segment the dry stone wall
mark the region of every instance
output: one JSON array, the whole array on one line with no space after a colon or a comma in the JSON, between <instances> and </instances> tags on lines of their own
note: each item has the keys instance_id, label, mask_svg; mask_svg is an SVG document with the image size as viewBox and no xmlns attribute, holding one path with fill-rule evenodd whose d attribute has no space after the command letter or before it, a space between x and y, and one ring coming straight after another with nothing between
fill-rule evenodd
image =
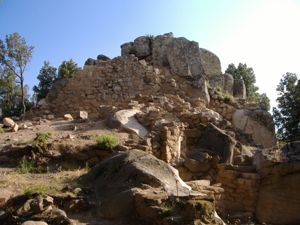
<instances>
[{"instance_id":1,"label":"dry stone wall","mask_svg":"<svg viewBox=\"0 0 300 225\"><path fill-rule=\"evenodd\" d=\"M130 101L136 98L140 95L149 96L161 96L167 94L179 95L188 100L200 98L200 94L202 91L198 88L192 86L192 81L187 80L178 76L170 74L167 70L156 68L148 64L143 60L138 60L138 58L132 55L115 58L109 61L104 61L100 64L91 66L86 66L73 77L58 85L59 87L52 90L47 97L47 100L51 111L60 116L66 113L76 114L80 110L86 110L91 118L100 117L101 110L100 105L127 106Z\"/></svg>"}]
</instances>

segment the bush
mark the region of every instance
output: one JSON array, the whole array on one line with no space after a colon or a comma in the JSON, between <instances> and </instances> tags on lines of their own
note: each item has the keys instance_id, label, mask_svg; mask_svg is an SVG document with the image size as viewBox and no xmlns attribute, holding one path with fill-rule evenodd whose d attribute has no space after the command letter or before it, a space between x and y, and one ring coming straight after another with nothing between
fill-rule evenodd
<instances>
[{"instance_id":1,"label":"bush","mask_svg":"<svg viewBox=\"0 0 300 225\"><path fill-rule=\"evenodd\" d=\"M222 91L219 89L217 89L217 91L218 95L222 96L224 98L224 102L227 103L232 101L233 100L233 96L227 93Z\"/></svg>"},{"instance_id":2,"label":"bush","mask_svg":"<svg viewBox=\"0 0 300 225\"><path fill-rule=\"evenodd\" d=\"M49 133L38 133L37 132L36 137L34 141L34 146L40 150L41 151L45 151L49 148L47 147L48 145L48 140L51 136L51 134Z\"/></svg>"},{"instance_id":3,"label":"bush","mask_svg":"<svg viewBox=\"0 0 300 225\"><path fill-rule=\"evenodd\" d=\"M111 134L109 136L109 134L107 135L102 135L97 137L96 139L97 145L99 148L106 149L112 149L118 145L118 139L115 135Z\"/></svg>"},{"instance_id":4,"label":"bush","mask_svg":"<svg viewBox=\"0 0 300 225\"><path fill-rule=\"evenodd\" d=\"M17 169L18 172L23 174L27 173L31 173L35 171L36 169L33 162L30 161L24 156L21 160Z\"/></svg>"}]
</instances>

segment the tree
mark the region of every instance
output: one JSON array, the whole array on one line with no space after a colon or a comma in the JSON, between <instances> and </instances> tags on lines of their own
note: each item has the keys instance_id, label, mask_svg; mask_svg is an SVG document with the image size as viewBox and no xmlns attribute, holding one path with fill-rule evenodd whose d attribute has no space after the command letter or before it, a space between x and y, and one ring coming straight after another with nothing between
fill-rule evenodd
<instances>
[{"instance_id":1,"label":"tree","mask_svg":"<svg viewBox=\"0 0 300 225\"><path fill-rule=\"evenodd\" d=\"M34 93L35 91L36 100L38 101L46 97L53 84L57 78L57 69L54 67L50 66L50 64L48 61L44 61L44 65L43 66L40 70L39 74L36 78L40 81L39 82L38 86L34 86L33 89Z\"/></svg>"},{"instance_id":2,"label":"tree","mask_svg":"<svg viewBox=\"0 0 300 225\"><path fill-rule=\"evenodd\" d=\"M20 85L21 91L21 96L22 112L25 113L26 109L26 104L24 84L24 75L27 64L29 63L32 56L33 46L28 46L24 38L17 33L14 33L6 36L5 41L0 40L0 64L4 66L12 73L15 78L17 83Z\"/></svg>"},{"instance_id":3,"label":"tree","mask_svg":"<svg viewBox=\"0 0 300 225\"><path fill-rule=\"evenodd\" d=\"M8 116L20 116L22 111L21 93L21 89L19 85L16 84L14 74L8 69L4 67L0 67L0 110L1 108L0 118ZM27 94L27 87L25 84L24 88L25 98L25 102L26 106L29 106L29 103Z\"/></svg>"},{"instance_id":4,"label":"tree","mask_svg":"<svg viewBox=\"0 0 300 225\"><path fill-rule=\"evenodd\" d=\"M258 93L258 87L254 84L256 83L256 79L254 71L251 67L247 67L247 64L245 64L239 63L238 67L237 67L233 64L229 64L228 67L225 72L230 74L233 75L234 79L242 79L245 83L247 99L251 101L257 102L266 110L270 110L270 101L266 94L265 93L261 94Z\"/></svg>"},{"instance_id":5,"label":"tree","mask_svg":"<svg viewBox=\"0 0 300 225\"><path fill-rule=\"evenodd\" d=\"M259 94L258 99L260 106L264 109L268 111L270 110L270 100L267 96L266 93L262 93L264 94Z\"/></svg>"},{"instance_id":6,"label":"tree","mask_svg":"<svg viewBox=\"0 0 300 225\"><path fill-rule=\"evenodd\" d=\"M286 73L282 78L278 86L277 85L278 99L277 97L278 106L273 108L273 115L276 127L277 127L277 134L279 139L286 141L291 141L300 140L300 81L298 78L297 74L293 73Z\"/></svg>"},{"instance_id":7,"label":"tree","mask_svg":"<svg viewBox=\"0 0 300 225\"><path fill-rule=\"evenodd\" d=\"M58 79L61 79L70 78L74 76L76 72L78 72L80 69L75 62L71 59L67 61L63 61L61 65L59 66L58 71Z\"/></svg>"},{"instance_id":8,"label":"tree","mask_svg":"<svg viewBox=\"0 0 300 225\"><path fill-rule=\"evenodd\" d=\"M229 64L228 67L225 72L230 74L233 75L234 79L241 79L244 81L246 89L247 98L250 100L257 100L258 96L257 90L258 92L258 88L256 85L255 87L256 79L253 69L251 67L247 67L247 64L245 64L239 63L238 67L236 68L234 64Z\"/></svg>"}]
</instances>

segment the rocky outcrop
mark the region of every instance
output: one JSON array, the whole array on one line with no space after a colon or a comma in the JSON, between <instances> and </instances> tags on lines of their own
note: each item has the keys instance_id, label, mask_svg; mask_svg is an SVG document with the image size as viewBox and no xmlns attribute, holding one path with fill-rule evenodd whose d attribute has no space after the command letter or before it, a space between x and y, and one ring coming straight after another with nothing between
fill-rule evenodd
<instances>
[{"instance_id":1,"label":"rocky outcrop","mask_svg":"<svg viewBox=\"0 0 300 225\"><path fill-rule=\"evenodd\" d=\"M167 33L167 34L155 36L152 43L152 56L153 64L159 66L167 66L169 65L167 57L167 49L168 45L171 41L173 38L173 33Z\"/></svg>"},{"instance_id":2,"label":"rocky outcrop","mask_svg":"<svg viewBox=\"0 0 300 225\"><path fill-rule=\"evenodd\" d=\"M275 132L273 120L271 115L267 111L261 110L253 110L241 109L234 112L233 116L232 123L235 128L243 132L243 133L251 135L255 143L265 148L268 148L276 146Z\"/></svg>"},{"instance_id":3,"label":"rocky outcrop","mask_svg":"<svg viewBox=\"0 0 300 225\"><path fill-rule=\"evenodd\" d=\"M203 69L203 73L208 80L209 78L209 80L221 74L221 64L219 58L213 53L205 49L201 48L200 49L200 61Z\"/></svg>"},{"instance_id":4,"label":"rocky outcrop","mask_svg":"<svg viewBox=\"0 0 300 225\"><path fill-rule=\"evenodd\" d=\"M167 50L167 57L171 70L171 72L180 76L183 76L193 78L197 78L202 76L204 72L201 63L200 52L199 47L197 42L187 40L186 38L173 38L168 45Z\"/></svg>"},{"instance_id":5,"label":"rocky outcrop","mask_svg":"<svg viewBox=\"0 0 300 225\"><path fill-rule=\"evenodd\" d=\"M180 179L177 171L166 163L156 158L152 155L138 150L132 150L125 153L119 153L103 161L91 170L82 180L85 184L93 184L96 196L98 215L102 217L113 219L125 217L130 218L134 218L138 221L142 221L148 224L174 224L170 222L176 220L189 223L197 221L200 223L203 221L210 221L210 224L219 225L223 224L222 220L215 216L213 196L207 193L193 192L191 188ZM180 200L175 202L175 197ZM212 187L210 193L214 192Z\"/></svg>"},{"instance_id":6,"label":"rocky outcrop","mask_svg":"<svg viewBox=\"0 0 300 225\"><path fill-rule=\"evenodd\" d=\"M233 152L236 142L235 140L223 131L214 125L210 123L207 127L200 140L198 144L199 151L207 151L220 157L220 162L225 163L225 162L230 163L232 162Z\"/></svg>"},{"instance_id":7,"label":"rocky outcrop","mask_svg":"<svg viewBox=\"0 0 300 225\"><path fill-rule=\"evenodd\" d=\"M84 182L92 184L95 186L96 194L98 205L98 211L100 215L106 218L116 218L128 215L133 211L133 192L132 188L142 188L143 186L156 187L162 187L169 196L188 196L190 188L186 185L182 185L176 177L173 171L169 165L150 154L137 150L132 150L126 153L120 153L105 160L99 164L84 178Z\"/></svg>"},{"instance_id":8,"label":"rocky outcrop","mask_svg":"<svg viewBox=\"0 0 300 225\"><path fill-rule=\"evenodd\" d=\"M241 79L234 79L233 88L233 94L236 98L237 97L245 99L246 97L246 87L244 81Z\"/></svg>"},{"instance_id":9,"label":"rocky outcrop","mask_svg":"<svg viewBox=\"0 0 300 225\"><path fill-rule=\"evenodd\" d=\"M272 156L263 152L259 152L256 156L256 165L262 177L259 192L256 210L256 215L259 221L277 225L282 225L299 224L300 220L299 209L300 211L300 198L299 194L300 180L300 161L279 162L269 156ZM287 146L282 149L286 150Z\"/></svg>"},{"instance_id":10,"label":"rocky outcrop","mask_svg":"<svg viewBox=\"0 0 300 225\"><path fill-rule=\"evenodd\" d=\"M117 112L114 115L109 121L109 123L110 127L115 128L119 128L127 130L130 132L136 133L138 135L143 138L145 138L146 137L148 133L147 129L142 126L137 120L134 116L138 113L140 112L140 110L134 109L125 109Z\"/></svg>"}]
</instances>

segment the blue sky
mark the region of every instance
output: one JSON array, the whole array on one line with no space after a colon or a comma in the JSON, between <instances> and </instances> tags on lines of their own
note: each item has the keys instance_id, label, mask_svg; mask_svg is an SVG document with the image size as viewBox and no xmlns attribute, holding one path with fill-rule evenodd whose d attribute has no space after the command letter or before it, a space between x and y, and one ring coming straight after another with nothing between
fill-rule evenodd
<instances>
[{"instance_id":1,"label":"blue sky","mask_svg":"<svg viewBox=\"0 0 300 225\"><path fill-rule=\"evenodd\" d=\"M229 63L245 62L254 69L261 92L265 92L271 97L273 105L276 97L276 86L282 74L286 72L300 72L299 54L300 50L299 43L300 1L292 0L190 0L183 1L171 0L87 0L0 0L0 38L4 39L6 34L17 32L26 39L27 43L35 47L32 60L26 72L26 83L31 87L38 82L36 78L44 60L49 60L52 66L58 67L63 60L72 59L82 66L87 58L103 54L113 57L120 55L120 45L141 35L150 34L154 35L173 32L175 36L183 36L189 39L199 42L199 46L210 50L219 56L224 71Z\"/></svg>"}]
</instances>

